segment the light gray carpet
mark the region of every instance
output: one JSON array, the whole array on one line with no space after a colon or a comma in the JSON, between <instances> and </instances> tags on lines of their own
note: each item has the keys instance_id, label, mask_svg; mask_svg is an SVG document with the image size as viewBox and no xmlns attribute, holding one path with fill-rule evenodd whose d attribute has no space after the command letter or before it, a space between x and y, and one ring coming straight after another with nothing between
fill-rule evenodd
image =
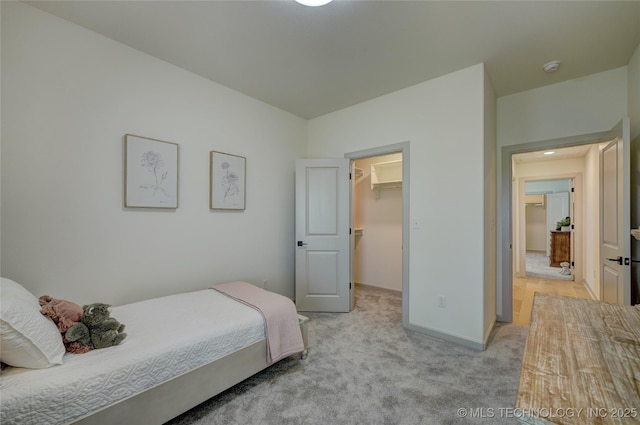
<instances>
[{"instance_id":1,"label":"light gray carpet","mask_svg":"<svg viewBox=\"0 0 640 425\"><path fill-rule=\"evenodd\" d=\"M549 279L572 281L574 279L573 275L560 275L561 267L553 267L549 266L549 258L545 252L535 251L526 251L526 276L546 278Z\"/></svg>"},{"instance_id":2,"label":"light gray carpet","mask_svg":"<svg viewBox=\"0 0 640 425\"><path fill-rule=\"evenodd\" d=\"M527 328L511 324L498 324L492 333L487 351L481 352L403 329L401 317L401 299L399 294L368 287L357 287L356 308L350 313L309 313L309 356L306 360L286 359L169 422L173 425L184 424L278 424L330 425L335 424L518 424L510 409L514 407ZM474 409L478 418L460 417L457 409Z\"/></svg>"}]
</instances>

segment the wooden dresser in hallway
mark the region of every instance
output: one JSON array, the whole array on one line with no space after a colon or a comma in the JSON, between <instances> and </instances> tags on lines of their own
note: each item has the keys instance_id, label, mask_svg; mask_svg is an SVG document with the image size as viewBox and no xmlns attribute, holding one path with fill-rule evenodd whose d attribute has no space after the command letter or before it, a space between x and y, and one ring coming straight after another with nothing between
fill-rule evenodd
<instances>
[{"instance_id":1,"label":"wooden dresser in hallway","mask_svg":"<svg viewBox=\"0 0 640 425\"><path fill-rule=\"evenodd\" d=\"M570 262L571 248L571 231L551 231L549 265L555 267L560 267L560 263L565 262Z\"/></svg>"}]
</instances>

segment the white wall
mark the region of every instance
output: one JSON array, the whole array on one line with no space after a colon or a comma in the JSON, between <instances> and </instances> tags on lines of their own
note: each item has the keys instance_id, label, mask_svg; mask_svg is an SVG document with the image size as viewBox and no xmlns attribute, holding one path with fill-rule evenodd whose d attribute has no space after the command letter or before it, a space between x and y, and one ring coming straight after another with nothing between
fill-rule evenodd
<instances>
[{"instance_id":1,"label":"white wall","mask_svg":"<svg viewBox=\"0 0 640 425\"><path fill-rule=\"evenodd\" d=\"M627 66L616 69L499 98L497 102L498 190L497 206L508 200L502 198L502 151L503 147L611 130L627 113ZM498 283L497 304L497 313L503 315L502 308L502 270L503 244L497 247L498 256L497 279ZM498 241L502 241L504 234L508 234L508 229L504 229L502 212L499 208L497 215L498 225Z\"/></svg>"},{"instance_id":2,"label":"white wall","mask_svg":"<svg viewBox=\"0 0 640 425\"><path fill-rule=\"evenodd\" d=\"M485 313L484 296L484 169L483 165L484 145L484 69L481 64L432 80L309 121L308 155L312 157L343 157L345 153L409 141L412 166L410 170L410 214L412 223L418 220L419 226L412 226L410 235L409 308L409 325L477 344L484 344L483 318ZM447 308L438 308L438 295L447 297Z\"/></svg>"},{"instance_id":3,"label":"white wall","mask_svg":"<svg viewBox=\"0 0 640 425\"><path fill-rule=\"evenodd\" d=\"M600 209L599 205L600 193L600 158L599 153L600 149L597 145L593 145L585 157L584 168L585 172L584 187L584 222L585 236L584 240L585 252L585 260L584 280L591 293L599 300L601 295L600 274L600 257L599 253L600 245Z\"/></svg>"},{"instance_id":4,"label":"white wall","mask_svg":"<svg viewBox=\"0 0 640 425\"><path fill-rule=\"evenodd\" d=\"M484 314L483 321L484 337L486 342L496 321L496 226L496 205L497 189L496 180L497 176L496 145L497 118L496 97L494 89L486 72L484 72L483 140L484 146L483 158L484 190L484 209L483 213L484 241L483 253L484 257L484 293L483 304Z\"/></svg>"},{"instance_id":5,"label":"white wall","mask_svg":"<svg viewBox=\"0 0 640 425\"><path fill-rule=\"evenodd\" d=\"M570 181L565 179L559 180L552 180L534 181L526 182L525 187L525 193L528 194L541 194L560 192L566 192L570 191Z\"/></svg>"},{"instance_id":6,"label":"white wall","mask_svg":"<svg viewBox=\"0 0 640 425\"><path fill-rule=\"evenodd\" d=\"M305 153L306 121L19 2L2 2L2 274L25 285L33 294L67 298L80 303L101 301L119 304L155 296L203 288L220 281L243 279L255 283L268 279L270 289L293 297L294 265L294 160ZM170 211L123 209L123 136L125 132L180 143L179 209ZM209 153L212 149L247 157L247 196L245 212L212 212L208 206Z\"/></svg>"},{"instance_id":7,"label":"white wall","mask_svg":"<svg viewBox=\"0 0 640 425\"><path fill-rule=\"evenodd\" d=\"M403 159L401 154L392 154L383 156L368 158L355 161L355 166L363 169L363 175L355 181L355 208L354 226L358 228L364 228L363 236L355 236L354 263L354 280L358 283L398 291L402 291L402 188L397 188L375 191L371 189L371 163Z\"/></svg>"},{"instance_id":8,"label":"white wall","mask_svg":"<svg viewBox=\"0 0 640 425\"><path fill-rule=\"evenodd\" d=\"M631 131L631 159L630 163L631 171L631 227L636 228L640 227L640 179L638 175L640 172L640 45L638 45L633 56L628 65L628 103ZM640 298L640 264L636 263L632 265L632 284L635 284L637 294ZM631 254L632 258L636 259L640 258L640 241L631 238ZM640 302L639 298L635 301Z\"/></svg>"},{"instance_id":9,"label":"white wall","mask_svg":"<svg viewBox=\"0 0 640 425\"><path fill-rule=\"evenodd\" d=\"M1 85L2 77L2 47L1 36L0 38L0 94L2 91L2 83ZM2 180L1 165L2 161L1 148L1 140L2 138L0 133L0 189L2 186ZM2 271L2 260L1 262L2 254L1 243L0 244L0 276L3 276ZM2 218L2 201L1 190L0 192L0 222L1 224ZM2 127L2 103L0 100L0 130ZM2 8L0 2L0 24L2 20ZM1 241L2 237L2 227L0 224L0 241Z\"/></svg>"},{"instance_id":10,"label":"white wall","mask_svg":"<svg viewBox=\"0 0 640 425\"><path fill-rule=\"evenodd\" d=\"M526 251L542 251L546 252L548 241L548 236L546 218L546 204L544 205L527 205L525 208L526 243Z\"/></svg>"},{"instance_id":11,"label":"white wall","mask_svg":"<svg viewBox=\"0 0 640 425\"><path fill-rule=\"evenodd\" d=\"M498 98L498 147L566 137L609 130L627 114L627 66L612 70L503 97Z\"/></svg>"},{"instance_id":12,"label":"white wall","mask_svg":"<svg viewBox=\"0 0 640 425\"><path fill-rule=\"evenodd\" d=\"M627 78L628 84L628 108L631 124L631 139L633 140L640 137L640 44L639 44L628 65L628 74Z\"/></svg>"}]
</instances>

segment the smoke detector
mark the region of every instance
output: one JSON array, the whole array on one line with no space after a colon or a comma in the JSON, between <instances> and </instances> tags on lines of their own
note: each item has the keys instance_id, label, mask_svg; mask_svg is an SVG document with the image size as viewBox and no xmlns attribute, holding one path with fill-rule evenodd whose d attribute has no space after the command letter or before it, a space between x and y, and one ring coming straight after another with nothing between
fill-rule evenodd
<instances>
[{"instance_id":1,"label":"smoke detector","mask_svg":"<svg viewBox=\"0 0 640 425\"><path fill-rule=\"evenodd\" d=\"M560 62L559 60L555 60L547 63L543 65L543 70L548 73L550 73L554 72L558 70L560 66Z\"/></svg>"}]
</instances>

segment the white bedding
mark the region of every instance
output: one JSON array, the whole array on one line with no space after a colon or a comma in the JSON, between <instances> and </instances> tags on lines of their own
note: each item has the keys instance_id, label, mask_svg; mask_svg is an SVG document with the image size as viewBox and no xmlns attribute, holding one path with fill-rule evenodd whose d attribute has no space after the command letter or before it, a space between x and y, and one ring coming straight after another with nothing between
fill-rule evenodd
<instances>
[{"instance_id":1,"label":"white bedding","mask_svg":"<svg viewBox=\"0 0 640 425\"><path fill-rule=\"evenodd\" d=\"M261 340L265 338L264 323L260 313L213 290L209 289L143 301L113 308L112 316L126 325L127 337L121 345L78 355L66 353L63 365L39 370L8 368L2 372L0 380L0 421L4 424L56 424L69 423L117 401L131 396Z\"/></svg>"}]
</instances>

